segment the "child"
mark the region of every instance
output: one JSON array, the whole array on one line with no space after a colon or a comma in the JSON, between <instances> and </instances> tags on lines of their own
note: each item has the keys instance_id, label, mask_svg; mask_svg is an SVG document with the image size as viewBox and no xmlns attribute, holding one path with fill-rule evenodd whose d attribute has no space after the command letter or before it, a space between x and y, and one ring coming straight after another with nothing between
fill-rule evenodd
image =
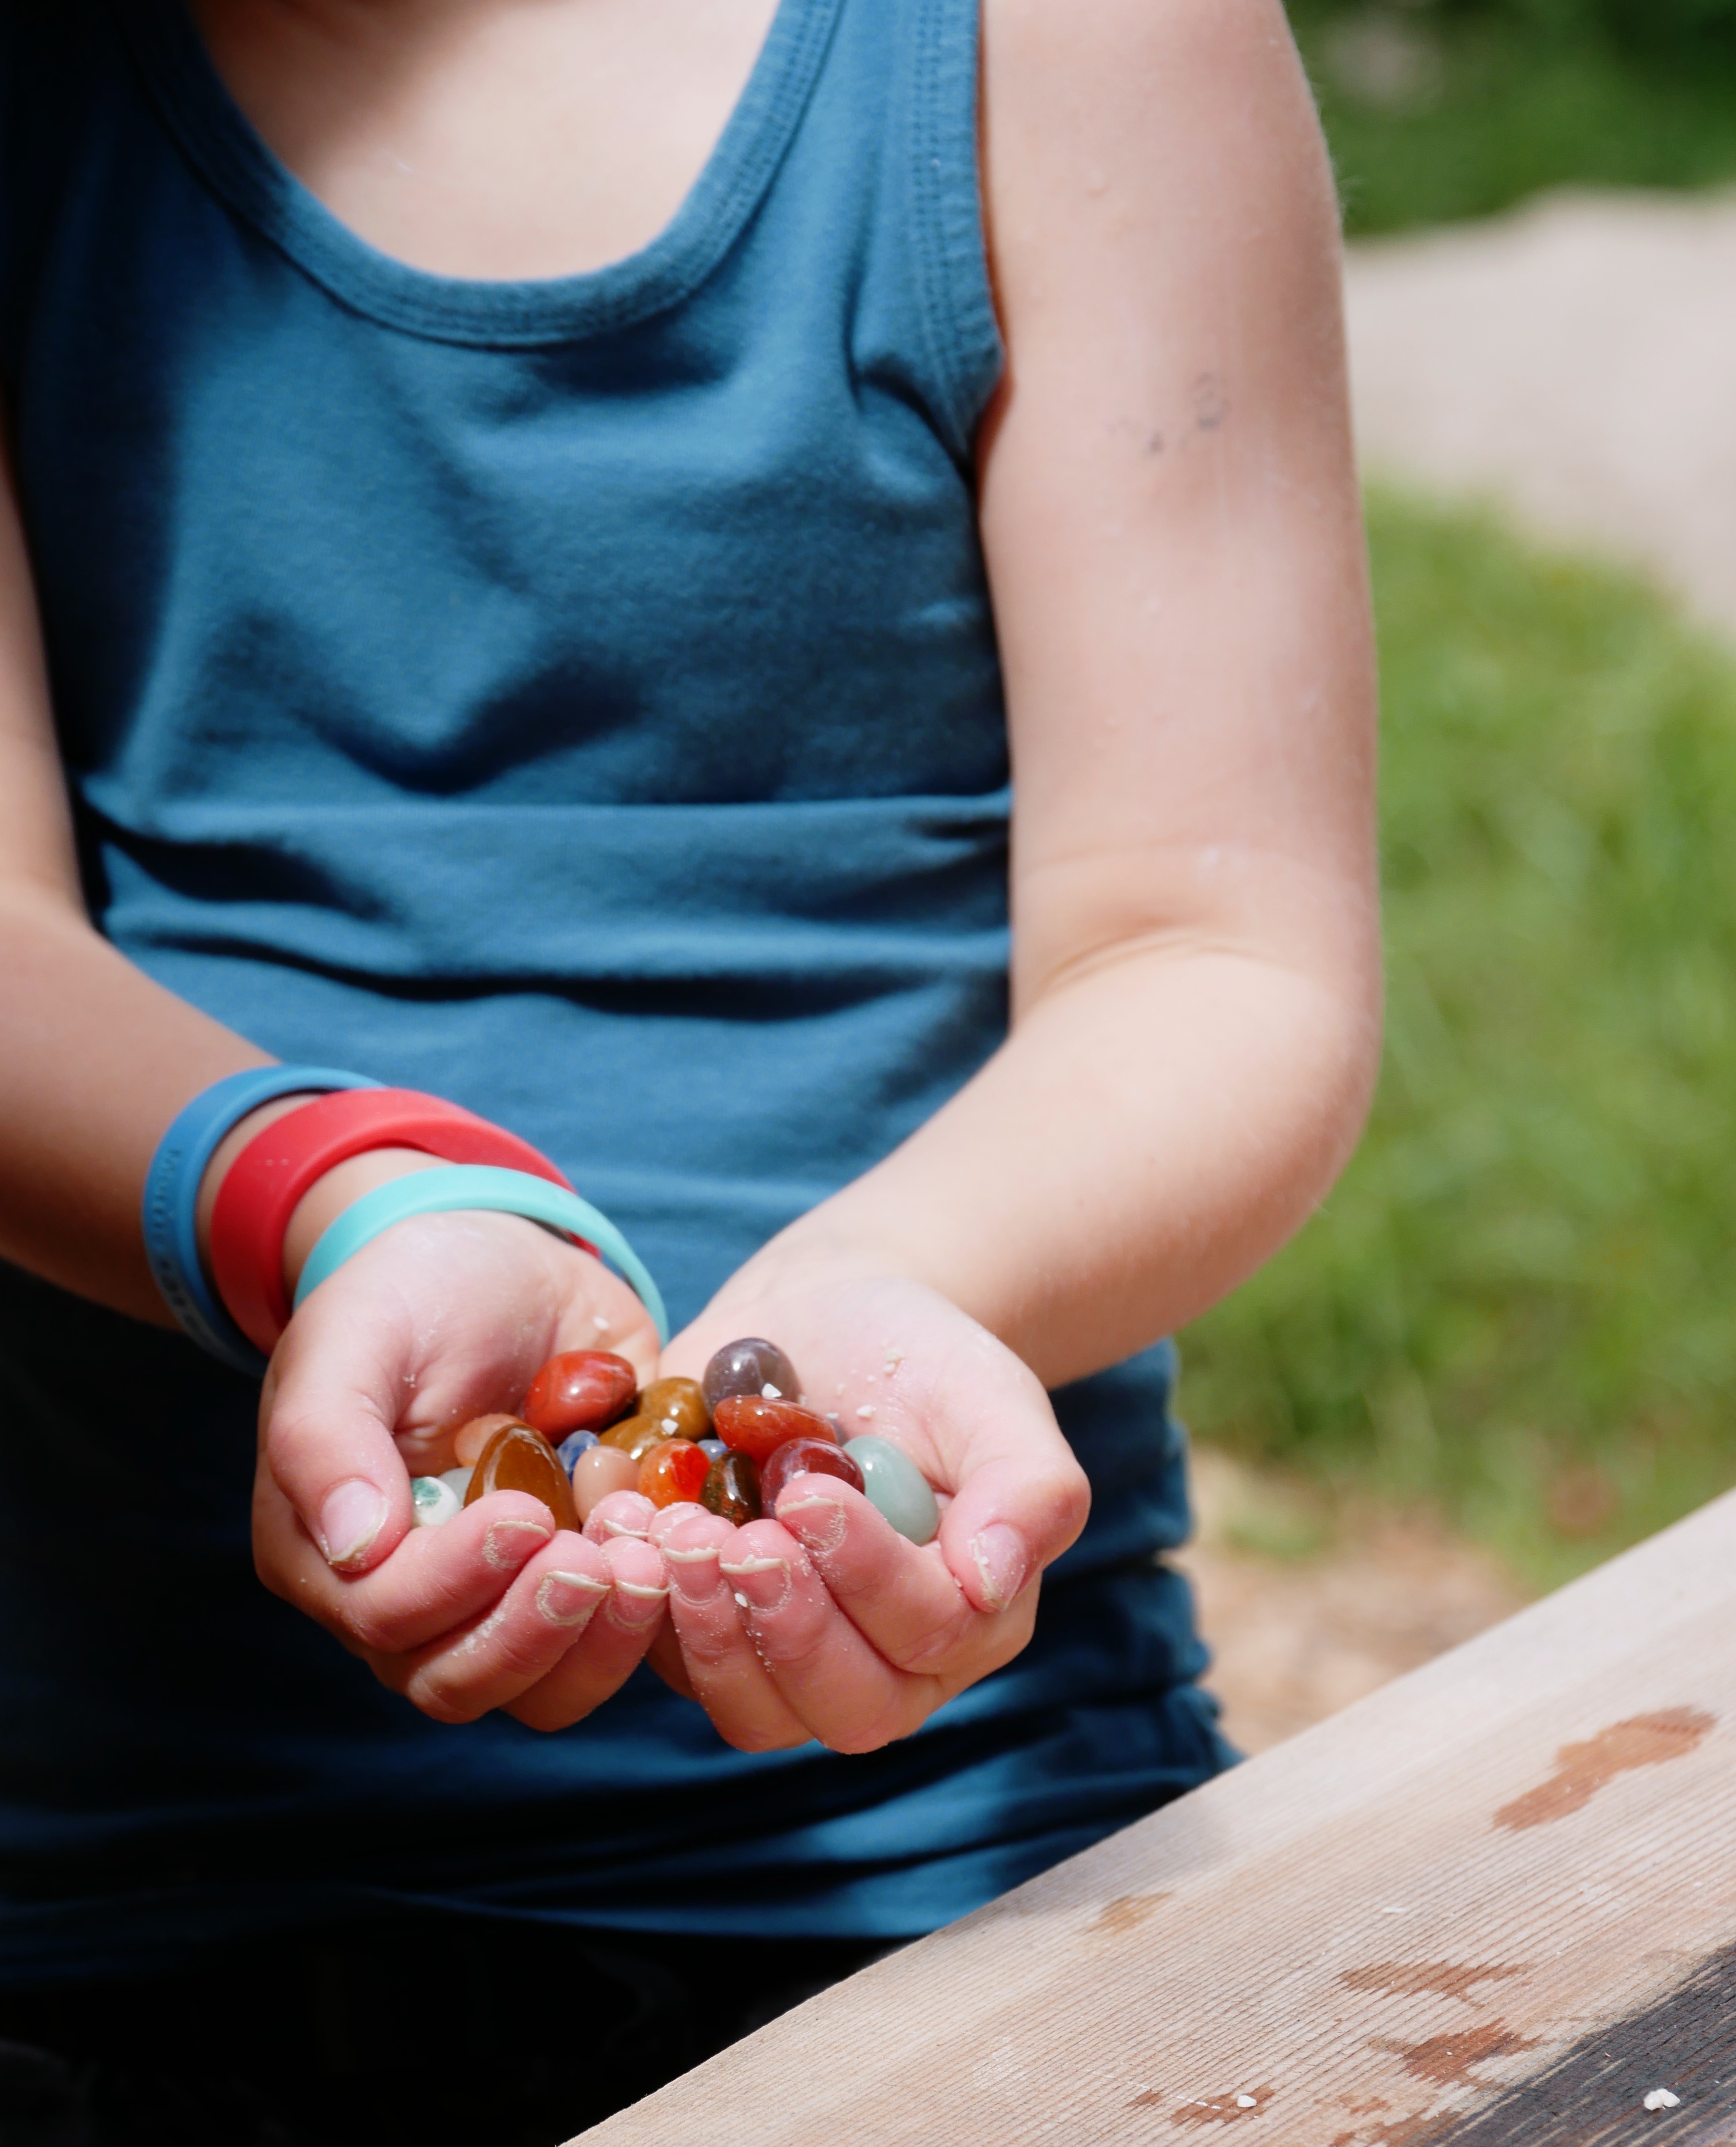
<instances>
[{"instance_id":1,"label":"child","mask_svg":"<svg viewBox=\"0 0 1736 2147\"><path fill-rule=\"evenodd\" d=\"M0 2032L43 2052L38 2084L152 2079L181 2137L558 2137L886 1944L934 1928L1202 1780L1224 1764L1183 1582L1157 1560L1187 1526L1168 1334L1269 1256L1325 1192L1360 1126L1378 1052L1372 658L1343 378L1330 180L1278 1L858 0L13 0L0 17L0 361L13 443L0 622L0 1376L5 1383ZM819 1405L905 1446L948 1499L940 1539L919 1551L841 1485L742 1530L688 1506L595 1544L513 1492L413 1530L410 1476L450 1464L455 1425L514 1401L543 1357L603 1340L650 1377L660 1355L648 1312L618 1275L517 1213L443 1212L398 1223L308 1297L258 1385L176 1331L145 1256L139 1202L165 1129L227 1076L312 1065L227 1129L195 1188L204 1244L225 1174L261 1130L348 1075L449 1098L533 1144L628 1234L676 1315L663 1370L690 1374L736 1335L779 1342ZM432 1159L393 1139L318 1175L283 1236L283 1283L358 1196ZM244 1440L260 1434L249 1571Z\"/></svg>"}]
</instances>

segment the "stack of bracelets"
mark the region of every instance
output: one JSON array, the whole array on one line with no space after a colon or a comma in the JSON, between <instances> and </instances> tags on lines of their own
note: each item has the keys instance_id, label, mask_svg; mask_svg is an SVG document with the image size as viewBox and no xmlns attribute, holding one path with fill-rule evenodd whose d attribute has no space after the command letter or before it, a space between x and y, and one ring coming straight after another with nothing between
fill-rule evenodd
<instances>
[{"instance_id":1,"label":"stack of bracelets","mask_svg":"<svg viewBox=\"0 0 1736 2147\"><path fill-rule=\"evenodd\" d=\"M643 1301L663 1344L670 1338L658 1287L620 1231L576 1191L555 1166L520 1139L452 1103L325 1068L273 1066L231 1075L200 1094L173 1122L153 1156L143 1199L145 1246L159 1289L185 1332L205 1350L239 1371L260 1376L295 1307L384 1229L412 1217L468 1209L508 1213L534 1220L615 1266ZM639 1391L632 1364L607 1350L570 1350L544 1364L513 1413L478 1416L458 1429L456 1469L412 1483L417 1524L436 1526L493 1489L523 1490L543 1501L562 1526L582 1527L600 1499L616 1491L637 1490L659 1507L693 1501L738 1524L773 1512L783 1486L800 1472L833 1474L862 1490L895 1529L918 1544L931 1540L939 1524L934 1492L901 1448L876 1437L842 1439L835 1420L803 1406L794 1368L774 1344L748 1337L716 1353L700 1381L667 1377ZM386 1148L419 1150L448 1166L408 1174L362 1195L328 1226L308 1255L291 1304L283 1271L284 1236L299 1201L325 1173L353 1156ZM200 1184L213 1156L239 1122L268 1102L298 1096L308 1099L256 1134L226 1173L211 1217L208 1276L200 1257L197 1224Z\"/></svg>"}]
</instances>

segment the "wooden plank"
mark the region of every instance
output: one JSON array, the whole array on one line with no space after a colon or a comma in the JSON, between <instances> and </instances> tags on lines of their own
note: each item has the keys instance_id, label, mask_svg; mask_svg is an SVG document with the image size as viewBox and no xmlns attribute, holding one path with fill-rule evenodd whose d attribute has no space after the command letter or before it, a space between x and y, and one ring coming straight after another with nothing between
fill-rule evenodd
<instances>
[{"instance_id":1,"label":"wooden plank","mask_svg":"<svg viewBox=\"0 0 1736 2147\"><path fill-rule=\"evenodd\" d=\"M1736 2146L1736 1493L1606 1568L982 1910L838 1986L582 2137L603 2147L1109 2147L1237 2131L1238 2147L1429 2147L1448 2139L1466 2147L1579 2147L1668 2137L1672 2147ZM1644 2109L1653 2089L1678 2095L1673 2108Z\"/></svg>"}]
</instances>

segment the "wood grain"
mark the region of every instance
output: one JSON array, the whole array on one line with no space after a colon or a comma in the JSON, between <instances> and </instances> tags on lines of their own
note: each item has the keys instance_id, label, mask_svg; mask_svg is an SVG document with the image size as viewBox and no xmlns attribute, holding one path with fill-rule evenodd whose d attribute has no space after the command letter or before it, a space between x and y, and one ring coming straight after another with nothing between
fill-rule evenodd
<instances>
[{"instance_id":1,"label":"wood grain","mask_svg":"<svg viewBox=\"0 0 1736 2147\"><path fill-rule=\"evenodd\" d=\"M1237 2147L1435 2147L1435 2142L1736 2142L1736 1493L1609 1566L983 1909L839 1985L582 2137L603 2147L1098 2147L1236 2134ZM1680 2096L1674 2109L1648 2113L1642 2098L1659 2086Z\"/></svg>"}]
</instances>

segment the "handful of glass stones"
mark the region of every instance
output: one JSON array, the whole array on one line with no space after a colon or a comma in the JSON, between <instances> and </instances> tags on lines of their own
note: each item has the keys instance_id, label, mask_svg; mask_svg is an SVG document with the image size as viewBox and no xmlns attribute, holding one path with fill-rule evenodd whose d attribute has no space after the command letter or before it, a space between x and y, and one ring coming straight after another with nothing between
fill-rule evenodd
<instances>
[{"instance_id":1,"label":"handful of glass stones","mask_svg":"<svg viewBox=\"0 0 1736 2147\"><path fill-rule=\"evenodd\" d=\"M842 1440L834 1421L803 1404L795 1368L774 1343L748 1337L728 1344L712 1358L700 1381L676 1376L657 1380L640 1392L632 1364L613 1352L576 1349L553 1356L537 1372L516 1413L481 1415L460 1427L454 1443L458 1465L440 1476L413 1480L417 1526L438 1525L493 1489L523 1490L547 1504L560 1526L581 1529L601 1499L620 1490L637 1491L658 1507L695 1502L736 1525L773 1514L783 1487L802 1472L835 1475L863 1493L893 1529L918 1545L931 1541L939 1525L936 1495L916 1465L894 1443L873 1436Z\"/></svg>"}]
</instances>

